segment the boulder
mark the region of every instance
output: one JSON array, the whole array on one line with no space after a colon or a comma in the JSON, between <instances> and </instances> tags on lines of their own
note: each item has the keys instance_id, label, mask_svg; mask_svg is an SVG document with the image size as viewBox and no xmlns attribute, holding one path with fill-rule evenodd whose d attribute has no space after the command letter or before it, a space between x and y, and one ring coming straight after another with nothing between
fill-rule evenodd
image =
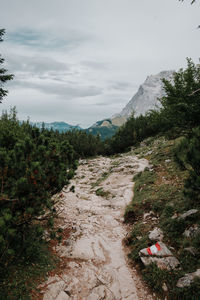
<instances>
[{"instance_id":1,"label":"boulder","mask_svg":"<svg viewBox=\"0 0 200 300\"><path fill-rule=\"evenodd\" d=\"M180 264L177 258L174 257L172 253L163 242L159 242L159 250L156 250L155 245L151 246L152 247L147 248L140 250L139 254L142 262L145 264L143 265L148 265L152 263L156 263L159 268L162 269L168 269L166 270L174 269ZM149 249L150 248L151 251L148 251ZM152 252L154 254L149 254ZM156 246L158 244L157 242Z\"/></svg>"},{"instance_id":2,"label":"boulder","mask_svg":"<svg viewBox=\"0 0 200 300\"><path fill-rule=\"evenodd\" d=\"M185 230L183 234L185 237L190 238L194 237L200 234L200 227L196 224L194 224L194 225Z\"/></svg>"},{"instance_id":3,"label":"boulder","mask_svg":"<svg viewBox=\"0 0 200 300\"><path fill-rule=\"evenodd\" d=\"M163 233L163 232L160 228L156 227L155 226L154 230L150 231L149 235L149 239L153 241L162 241L164 236Z\"/></svg>"},{"instance_id":4,"label":"boulder","mask_svg":"<svg viewBox=\"0 0 200 300\"><path fill-rule=\"evenodd\" d=\"M194 256L196 256L199 252L196 248L192 247L187 247L183 249L184 251L188 252Z\"/></svg>"},{"instance_id":5,"label":"boulder","mask_svg":"<svg viewBox=\"0 0 200 300\"><path fill-rule=\"evenodd\" d=\"M190 285L194 280L195 277L200 278L200 269L197 269L195 272L191 273L185 274L185 276L179 279L177 283L177 287L181 288L190 286Z\"/></svg>"},{"instance_id":6,"label":"boulder","mask_svg":"<svg viewBox=\"0 0 200 300\"><path fill-rule=\"evenodd\" d=\"M179 219L186 219L187 217L197 213L199 211L196 209L193 209L189 210L181 215L180 215Z\"/></svg>"}]
</instances>

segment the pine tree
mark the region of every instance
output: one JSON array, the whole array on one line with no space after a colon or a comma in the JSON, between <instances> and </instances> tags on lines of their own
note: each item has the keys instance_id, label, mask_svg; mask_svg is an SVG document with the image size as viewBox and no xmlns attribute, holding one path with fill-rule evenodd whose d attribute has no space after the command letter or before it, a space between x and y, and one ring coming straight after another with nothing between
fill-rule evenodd
<instances>
[{"instance_id":1,"label":"pine tree","mask_svg":"<svg viewBox=\"0 0 200 300\"><path fill-rule=\"evenodd\" d=\"M189 198L191 202L199 205L200 203L200 127L196 127L198 128L193 129L192 133L189 139L187 139L187 146L188 150L186 156L186 160L187 162L190 166L190 174L188 179L186 180L184 194Z\"/></svg>"},{"instance_id":2,"label":"pine tree","mask_svg":"<svg viewBox=\"0 0 200 300\"><path fill-rule=\"evenodd\" d=\"M0 54L0 104L1 102L2 104L2 99L7 95L8 91L4 89L3 88L4 83L6 83L8 81L13 79L13 75L11 74L7 74L7 70L5 68L1 67L1 66L4 62L4 60L1 56ZM3 40L3 36L5 32L5 30L4 29L0 29L0 42L4 41Z\"/></svg>"}]
</instances>

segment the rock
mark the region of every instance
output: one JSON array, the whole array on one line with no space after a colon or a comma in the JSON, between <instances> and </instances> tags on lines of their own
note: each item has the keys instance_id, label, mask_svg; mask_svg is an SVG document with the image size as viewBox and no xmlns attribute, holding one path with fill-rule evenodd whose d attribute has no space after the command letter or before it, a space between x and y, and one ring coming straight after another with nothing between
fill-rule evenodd
<instances>
[{"instance_id":1,"label":"rock","mask_svg":"<svg viewBox=\"0 0 200 300\"><path fill-rule=\"evenodd\" d=\"M192 209L190 210L189 210L180 216L179 219L186 219L187 217L197 213L199 211L196 209Z\"/></svg>"},{"instance_id":2,"label":"rock","mask_svg":"<svg viewBox=\"0 0 200 300\"><path fill-rule=\"evenodd\" d=\"M141 142L140 145L140 147L145 147L146 146L145 142Z\"/></svg>"},{"instance_id":3,"label":"rock","mask_svg":"<svg viewBox=\"0 0 200 300\"><path fill-rule=\"evenodd\" d=\"M164 236L163 233L163 232L160 228L156 227L153 231L150 231L149 238L150 240L155 241L162 241Z\"/></svg>"},{"instance_id":4,"label":"rock","mask_svg":"<svg viewBox=\"0 0 200 300\"><path fill-rule=\"evenodd\" d=\"M67 295L68 294L63 291L61 291L57 298L54 300L68 300L71 298Z\"/></svg>"},{"instance_id":5,"label":"rock","mask_svg":"<svg viewBox=\"0 0 200 300\"><path fill-rule=\"evenodd\" d=\"M141 259L145 266L155 262L160 269L168 269L166 270L174 269L180 264L177 258L174 257L172 253L163 242L159 242L160 248L160 250L156 253L152 255L149 254L147 250L147 248L140 250L139 254Z\"/></svg>"},{"instance_id":6,"label":"rock","mask_svg":"<svg viewBox=\"0 0 200 300\"><path fill-rule=\"evenodd\" d=\"M183 234L185 237L190 238L194 237L200 234L200 227L196 224L194 224L194 225L190 227L191 228L185 230Z\"/></svg>"},{"instance_id":7,"label":"rock","mask_svg":"<svg viewBox=\"0 0 200 300\"><path fill-rule=\"evenodd\" d=\"M190 286L190 285L193 281L195 277L196 277L200 278L200 269L197 269L196 272L185 274L185 276L179 279L176 286L181 288Z\"/></svg>"},{"instance_id":8,"label":"rock","mask_svg":"<svg viewBox=\"0 0 200 300\"><path fill-rule=\"evenodd\" d=\"M62 290L63 291L66 287L66 283L63 281L59 281L54 283L53 283L49 285L47 291L44 295L43 300L57 300L56 296L57 298Z\"/></svg>"},{"instance_id":9,"label":"rock","mask_svg":"<svg viewBox=\"0 0 200 300\"><path fill-rule=\"evenodd\" d=\"M167 292L168 291L168 287L167 287L166 283L163 283L162 288L164 292Z\"/></svg>"},{"instance_id":10,"label":"rock","mask_svg":"<svg viewBox=\"0 0 200 300\"><path fill-rule=\"evenodd\" d=\"M165 162L167 163L171 162L171 159L166 159Z\"/></svg>"},{"instance_id":11,"label":"rock","mask_svg":"<svg viewBox=\"0 0 200 300\"><path fill-rule=\"evenodd\" d=\"M147 220L152 218L153 215L154 217L154 213L155 212L151 211L148 213L144 213L143 218L143 220Z\"/></svg>"},{"instance_id":12,"label":"rock","mask_svg":"<svg viewBox=\"0 0 200 300\"><path fill-rule=\"evenodd\" d=\"M101 285L93 289L92 293L87 297L87 300L101 300L105 299L110 300L114 300L115 298L112 294L104 285Z\"/></svg>"},{"instance_id":13,"label":"rock","mask_svg":"<svg viewBox=\"0 0 200 300\"><path fill-rule=\"evenodd\" d=\"M198 254L198 250L196 248L192 247L186 247L188 248L184 248L183 250L190 253L194 256L196 256Z\"/></svg>"},{"instance_id":14,"label":"rock","mask_svg":"<svg viewBox=\"0 0 200 300\"><path fill-rule=\"evenodd\" d=\"M175 212L174 215L173 214L172 219L176 219L178 216L177 212L176 214Z\"/></svg>"}]
</instances>

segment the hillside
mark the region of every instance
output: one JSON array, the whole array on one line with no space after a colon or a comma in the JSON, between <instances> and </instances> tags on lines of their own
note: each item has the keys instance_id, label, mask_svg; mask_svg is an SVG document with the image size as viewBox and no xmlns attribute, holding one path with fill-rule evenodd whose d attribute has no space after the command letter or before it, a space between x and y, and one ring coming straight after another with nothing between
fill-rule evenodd
<instances>
[{"instance_id":1,"label":"hillside","mask_svg":"<svg viewBox=\"0 0 200 300\"><path fill-rule=\"evenodd\" d=\"M126 239L126 243L130 248L129 258L137 265L144 279L152 289L156 292L159 297L167 299L199 299L200 295L199 290L200 278L199 267L200 269L199 250L200 216L199 204L189 200L183 193L184 189L185 181L188 176L188 170L180 166L175 160L175 151L182 138L172 139L167 139L162 136L161 137L149 138L142 142L139 147L135 147L132 151L132 155L136 155L140 158L148 159L150 168L139 174L134 177L135 186L134 189L134 196L132 202L127 208L125 214L125 222L131 224L129 236ZM150 255L145 249L158 243L160 248L157 255Z\"/></svg>"},{"instance_id":2,"label":"hillside","mask_svg":"<svg viewBox=\"0 0 200 300\"><path fill-rule=\"evenodd\" d=\"M64 132L75 129L81 130L82 128L80 126L76 125L76 126L68 124L69 123L63 122L53 122L49 123L41 122L30 122L31 125L35 125L37 127L41 129L44 125L44 128L49 130L53 129L54 131L57 130L60 132Z\"/></svg>"}]
</instances>

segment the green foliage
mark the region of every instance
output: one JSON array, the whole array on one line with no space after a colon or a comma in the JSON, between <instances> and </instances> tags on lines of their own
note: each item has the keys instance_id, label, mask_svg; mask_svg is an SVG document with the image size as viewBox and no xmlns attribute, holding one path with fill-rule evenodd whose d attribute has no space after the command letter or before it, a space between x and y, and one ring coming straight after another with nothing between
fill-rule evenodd
<instances>
[{"instance_id":1,"label":"green foliage","mask_svg":"<svg viewBox=\"0 0 200 300\"><path fill-rule=\"evenodd\" d=\"M181 140L181 141L176 147L174 151L175 157L180 166L185 168L189 170L189 177L186 179L184 193L191 203L198 205L200 204L200 127L199 127L192 129L192 133L191 131L188 136Z\"/></svg>"},{"instance_id":2,"label":"green foliage","mask_svg":"<svg viewBox=\"0 0 200 300\"><path fill-rule=\"evenodd\" d=\"M95 156L104 152L104 144L101 139L99 135L95 136L82 130L78 130L74 129L63 134L63 137L69 141L69 142L73 147L78 156L83 158L88 157Z\"/></svg>"},{"instance_id":3,"label":"green foliage","mask_svg":"<svg viewBox=\"0 0 200 300\"><path fill-rule=\"evenodd\" d=\"M179 72L175 72L173 77L173 81L171 82L163 78L164 88L167 95L160 100L163 107L161 113L167 118L169 123L174 127L176 126L183 129L190 129L198 125L200 121L199 117L200 113L200 65L195 65L191 59L187 59L187 67L184 71L182 68Z\"/></svg>"},{"instance_id":4,"label":"green foliage","mask_svg":"<svg viewBox=\"0 0 200 300\"><path fill-rule=\"evenodd\" d=\"M134 117L134 115L122 126L118 130L116 134L106 143L108 143L107 148L107 152L110 154L122 152L130 147L130 146L135 145L140 142L144 139L148 137L153 136L161 132L161 128L164 131L166 127L166 121L161 115L158 111L150 111L144 116Z\"/></svg>"},{"instance_id":5,"label":"green foliage","mask_svg":"<svg viewBox=\"0 0 200 300\"><path fill-rule=\"evenodd\" d=\"M97 196L99 196L107 198L109 197L110 193L109 191L104 191L104 189L102 188L98 188L95 192Z\"/></svg>"},{"instance_id":6,"label":"green foliage","mask_svg":"<svg viewBox=\"0 0 200 300\"><path fill-rule=\"evenodd\" d=\"M7 70L3 68L1 68L1 64L5 63L4 62L4 59L3 59L0 54L0 104L2 101L3 97L5 97L7 95L8 91L4 89L3 88L2 86L8 81L13 79L13 75L9 74L7 74ZM5 30L4 29L0 29L0 42L4 41L3 40L3 35L5 34Z\"/></svg>"},{"instance_id":7,"label":"green foliage","mask_svg":"<svg viewBox=\"0 0 200 300\"><path fill-rule=\"evenodd\" d=\"M64 185L68 184L68 178L72 178L75 165L75 154L73 149L67 139L62 139L58 133L42 129L41 132L38 128L30 126L28 122L21 124L17 121L14 109L9 116L6 112L0 119L0 179L1 183L0 202L0 265L7 265L19 256L22 255L28 259L32 259L31 256L37 256L38 243L42 240L43 232L45 227L53 228L53 218L56 214L54 207L54 201L51 196L60 191Z\"/></svg>"}]
</instances>

